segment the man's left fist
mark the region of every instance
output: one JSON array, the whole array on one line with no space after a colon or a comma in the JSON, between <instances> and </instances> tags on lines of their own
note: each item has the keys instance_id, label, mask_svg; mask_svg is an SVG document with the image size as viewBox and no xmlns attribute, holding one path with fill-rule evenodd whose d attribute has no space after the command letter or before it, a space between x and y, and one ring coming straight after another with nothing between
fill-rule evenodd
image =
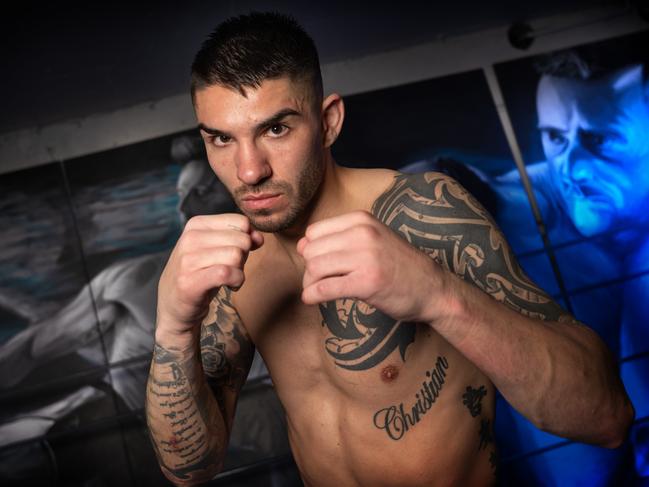
<instances>
[{"instance_id":1,"label":"man's left fist","mask_svg":"<svg viewBox=\"0 0 649 487\"><path fill-rule=\"evenodd\" d=\"M340 298L357 298L371 305L395 319L403 321L432 322L437 316L435 310L442 311L444 302L443 296L445 272L437 263L366 211L357 211L317 222L308 227L304 237L297 243L297 251L305 260L302 299L305 304L316 304Z\"/></svg>"}]
</instances>

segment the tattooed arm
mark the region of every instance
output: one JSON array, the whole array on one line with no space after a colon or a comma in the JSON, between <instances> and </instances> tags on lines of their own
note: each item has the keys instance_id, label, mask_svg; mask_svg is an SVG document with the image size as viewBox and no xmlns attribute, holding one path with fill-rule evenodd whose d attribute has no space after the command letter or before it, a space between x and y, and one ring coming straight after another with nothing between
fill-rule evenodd
<instances>
[{"instance_id":1,"label":"tattooed arm","mask_svg":"<svg viewBox=\"0 0 649 487\"><path fill-rule=\"evenodd\" d=\"M147 388L146 404L147 420L153 444L164 475L176 485L194 485L211 479L221 470L232 424L238 395L249 370L254 350L238 315L230 301L230 289L223 287L213 301L201 328L200 343L192 344L186 348L156 342Z\"/></svg>"},{"instance_id":2,"label":"tattooed arm","mask_svg":"<svg viewBox=\"0 0 649 487\"><path fill-rule=\"evenodd\" d=\"M193 485L210 479L221 469L238 394L252 361L253 348L236 311L230 301L230 288L241 287L245 278L243 269L249 252L263 245L263 236L252 228L247 218L239 214L198 215L189 220L172 252L159 281L154 354L146 393L146 414L152 440L163 472L175 485Z\"/></svg>"},{"instance_id":3,"label":"tattooed arm","mask_svg":"<svg viewBox=\"0 0 649 487\"><path fill-rule=\"evenodd\" d=\"M574 319L524 274L502 234L484 208L453 179L438 172L418 175L398 175L391 188L376 201L371 214L358 212L318 222L309 227L297 248L306 260L303 299L308 304L325 302L343 297L354 297L365 301L396 320L426 322L486 374L509 402L540 428L565 437L614 448L622 442L633 419L634 412L608 350L596 333Z\"/></svg>"}]
</instances>

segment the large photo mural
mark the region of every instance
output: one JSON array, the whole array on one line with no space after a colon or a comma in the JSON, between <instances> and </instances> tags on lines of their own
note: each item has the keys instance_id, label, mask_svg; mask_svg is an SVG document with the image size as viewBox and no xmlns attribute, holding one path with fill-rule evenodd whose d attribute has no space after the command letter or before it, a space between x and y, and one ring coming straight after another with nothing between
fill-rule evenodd
<instances>
[{"instance_id":1,"label":"large photo mural","mask_svg":"<svg viewBox=\"0 0 649 487\"><path fill-rule=\"evenodd\" d=\"M576 444L551 449L566 442L532 431L519 417L514 420L517 431L529 431L530 445L524 448L524 434L511 435L511 447L522 451L534 446L547 449L547 453L527 456L520 470L543 471L549 482L571 485L632 485L649 483L649 335L647 324L649 276L649 34L645 32L495 66L544 224L550 248L556 258L567 294L565 298L577 318L595 329L605 341L618 360L623 381L636 409L636 420L627 445L614 451L607 451ZM528 222L515 212L499 218L505 233L514 233ZM510 185L518 183L519 173L509 173L491 181L491 186L499 193L511 192ZM543 274L544 269L531 266L526 269L533 279ZM521 242L523 251L534 251L535 243Z\"/></svg>"}]
</instances>

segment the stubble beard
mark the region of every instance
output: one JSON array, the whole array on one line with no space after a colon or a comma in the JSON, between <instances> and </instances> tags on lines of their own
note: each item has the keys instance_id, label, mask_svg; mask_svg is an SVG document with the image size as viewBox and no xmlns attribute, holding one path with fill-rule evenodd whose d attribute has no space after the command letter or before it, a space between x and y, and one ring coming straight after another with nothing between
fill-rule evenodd
<instances>
[{"instance_id":1,"label":"stubble beard","mask_svg":"<svg viewBox=\"0 0 649 487\"><path fill-rule=\"evenodd\" d=\"M321 184L324 174L324 161L313 160L303 166L295 187L291 186L288 182L268 180L254 187L241 187L236 189L233 196L244 215L248 217L253 226L262 232L275 233L284 231L294 226L300 220L306 218L308 211ZM289 202L289 207L273 219L273 209L260 209L252 212L243 210L242 206L239 202L244 195L264 192L274 192L283 193Z\"/></svg>"}]
</instances>

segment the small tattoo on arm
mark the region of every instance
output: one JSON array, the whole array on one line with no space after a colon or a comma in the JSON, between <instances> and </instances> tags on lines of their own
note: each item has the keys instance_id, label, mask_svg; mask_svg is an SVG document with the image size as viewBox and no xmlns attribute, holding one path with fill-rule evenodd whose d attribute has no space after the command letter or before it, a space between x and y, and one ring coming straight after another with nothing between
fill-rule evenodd
<instances>
[{"instance_id":1,"label":"small tattoo on arm","mask_svg":"<svg viewBox=\"0 0 649 487\"><path fill-rule=\"evenodd\" d=\"M472 388L471 386L467 386L466 391L462 396L464 405L467 406L472 417L478 416L481 412L481 404L482 398L486 396L487 392L485 386L481 386L477 389Z\"/></svg>"},{"instance_id":2,"label":"small tattoo on arm","mask_svg":"<svg viewBox=\"0 0 649 487\"><path fill-rule=\"evenodd\" d=\"M485 419L481 419L479 435L479 445L478 449L480 450L486 448L489 444L493 442L493 435L491 429L491 423L489 419Z\"/></svg>"},{"instance_id":3,"label":"small tattoo on arm","mask_svg":"<svg viewBox=\"0 0 649 487\"><path fill-rule=\"evenodd\" d=\"M496 451L497 450L491 450L489 458L489 462L494 473L497 471L498 463L498 455Z\"/></svg>"},{"instance_id":4,"label":"small tattoo on arm","mask_svg":"<svg viewBox=\"0 0 649 487\"><path fill-rule=\"evenodd\" d=\"M385 431L389 438L393 440L399 440L411 428L421 421L422 417L429 411L437 400L443 387L449 366L447 359L439 355L434 368L426 372L426 380L422 382L422 386L419 392L415 394L415 401L408 411L405 410L403 402L398 406L393 405L382 409L376 412L373 419L374 426Z\"/></svg>"}]
</instances>

